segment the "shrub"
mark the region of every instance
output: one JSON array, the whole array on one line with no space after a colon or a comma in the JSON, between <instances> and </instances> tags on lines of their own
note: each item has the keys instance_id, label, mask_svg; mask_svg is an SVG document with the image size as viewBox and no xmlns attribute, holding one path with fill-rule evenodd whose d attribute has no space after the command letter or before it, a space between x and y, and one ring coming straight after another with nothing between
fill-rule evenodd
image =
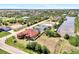
<instances>
[{"instance_id":1,"label":"shrub","mask_svg":"<svg viewBox=\"0 0 79 59\"><path fill-rule=\"evenodd\" d=\"M30 49L35 50L35 46L38 44L35 42L29 42L31 43L27 44L27 48Z\"/></svg>"},{"instance_id":2,"label":"shrub","mask_svg":"<svg viewBox=\"0 0 79 59\"><path fill-rule=\"evenodd\" d=\"M57 32L53 31L55 32L48 30L50 31L47 31L46 35L48 35L50 37L60 37L60 36Z\"/></svg>"},{"instance_id":3,"label":"shrub","mask_svg":"<svg viewBox=\"0 0 79 59\"><path fill-rule=\"evenodd\" d=\"M44 47L43 45L42 49L42 53L46 54L50 53L50 52L45 45Z\"/></svg>"},{"instance_id":4,"label":"shrub","mask_svg":"<svg viewBox=\"0 0 79 59\"><path fill-rule=\"evenodd\" d=\"M14 43L17 43L16 39L15 41L14 39Z\"/></svg>"},{"instance_id":5,"label":"shrub","mask_svg":"<svg viewBox=\"0 0 79 59\"><path fill-rule=\"evenodd\" d=\"M40 44L37 44L35 47L35 51L39 53L42 53L42 49Z\"/></svg>"},{"instance_id":6,"label":"shrub","mask_svg":"<svg viewBox=\"0 0 79 59\"><path fill-rule=\"evenodd\" d=\"M69 41L71 45L72 44L73 46L77 46L75 47L79 46L79 36L78 35L74 37L70 37Z\"/></svg>"},{"instance_id":7,"label":"shrub","mask_svg":"<svg viewBox=\"0 0 79 59\"><path fill-rule=\"evenodd\" d=\"M60 26L56 24L54 26L55 30L56 29Z\"/></svg>"},{"instance_id":8,"label":"shrub","mask_svg":"<svg viewBox=\"0 0 79 59\"><path fill-rule=\"evenodd\" d=\"M69 35L67 34L65 34L64 38L67 39L69 39Z\"/></svg>"}]
</instances>

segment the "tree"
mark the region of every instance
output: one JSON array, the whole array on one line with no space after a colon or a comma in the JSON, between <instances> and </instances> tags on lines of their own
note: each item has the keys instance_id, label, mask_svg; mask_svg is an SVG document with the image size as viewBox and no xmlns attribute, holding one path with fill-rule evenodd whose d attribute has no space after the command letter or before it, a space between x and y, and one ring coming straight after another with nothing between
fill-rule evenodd
<instances>
[{"instance_id":1,"label":"tree","mask_svg":"<svg viewBox=\"0 0 79 59\"><path fill-rule=\"evenodd\" d=\"M60 37L60 36L57 32L48 30L46 34L47 35L50 37Z\"/></svg>"},{"instance_id":2,"label":"tree","mask_svg":"<svg viewBox=\"0 0 79 59\"><path fill-rule=\"evenodd\" d=\"M36 52L41 54L44 53L42 54L46 54L50 53L50 52L46 46L42 46L36 42L32 42L28 43L26 48L27 48Z\"/></svg>"},{"instance_id":3,"label":"tree","mask_svg":"<svg viewBox=\"0 0 79 59\"><path fill-rule=\"evenodd\" d=\"M35 51L39 52L37 53L42 53L41 45L39 44L38 43L35 47Z\"/></svg>"},{"instance_id":4,"label":"tree","mask_svg":"<svg viewBox=\"0 0 79 59\"><path fill-rule=\"evenodd\" d=\"M0 20L0 25L1 25L3 21L2 20L1 18Z\"/></svg>"},{"instance_id":5,"label":"tree","mask_svg":"<svg viewBox=\"0 0 79 59\"><path fill-rule=\"evenodd\" d=\"M37 46L37 42L31 42L33 43L29 43L31 44L31 47L34 51L35 49L36 44Z\"/></svg>"},{"instance_id":6,"label":"tree","mask_svg":"<svg viewBox=\"0 0 79 59\"><path fill-rule=\"evenodd\" d=\"M77 46L75 47L79 46L79 36L77 35L74 37L70 37L69 41L71 45L72 44L73 46Z\"/></svg>"},{"instance_id":7,"label":"tree","mask_svg":"<svg viewBox=\"0 0 79 59\"><path fill-rule=\"evenodd\" d=\"M26 48L33 50L35 50L35 46L37 45L37 42L32 42L28 43Z\"/></svg>"},{"instance_id":8,"label":"tree","mask_svg":"<svg viewBox=\"0 0 79 59\"><path fill-rule=\"evenodd\" d=\"M17 43L16 39L15 41L14 39L14 43Z\"/></svg>"},{"instance_id":9,"label":"tree","mask_svg":"<svg viewBox=\"0 0 79 59\"><path fill-rule=\"evenodd\" d=\"M42 53L47 54L51 53L50 52L46 46L43 46L42 49Z\"/></svg>"}]
</instances>

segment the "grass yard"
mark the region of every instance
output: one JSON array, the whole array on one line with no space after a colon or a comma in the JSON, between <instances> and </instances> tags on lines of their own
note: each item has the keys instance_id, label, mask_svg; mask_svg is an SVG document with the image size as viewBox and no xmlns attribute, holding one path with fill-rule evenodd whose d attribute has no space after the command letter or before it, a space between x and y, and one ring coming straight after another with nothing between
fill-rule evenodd
<instances>
[{"instance_id":1,"label":"grass yard","mask_svg":"<svg viewBox=\"0 0 79 59\"><path fill-rule=\"evenodd\" d=\"M0 50L0 54L9 54L9 53L1 49Z\"/></svg>"},{"instance_id":2,"label":"grass yard","mask_svg":"<svg viewBox=\"0 0 79 59\"><path fill-rule=\"evenodd\" d=\"M73 51L69 54L79 54L79 50L75 50L77 51Z\"/></svg>"},{"instance_id":3,"label":"grass yard","mask_svg":"<svg viewBox=\"0 0 79 59\"><path fill-rule=\"evenodd\" d=\"M32 54L36 54L36 52L33 52L33 51L26 48L26 46L29 41L21 40L18 39L16 43L14 43L14 39L16 39L12 36L13 37L8 38L6 41L7 44L17 48L26 52L27 53Z\"/></svg>"},{"instance_id":4,"label":"grass yard","mask_svg":"<svg viewBox=\"0 0 79 59\"><path fill-rule=\"evenodd\" d=\"M10 34L11 33L7 32L2 31L1 33L0 31L0 38Z\"/></svg>"},{"instance_id":5,"label":"grass yard","mask_svg":"<svg viewBox=\"0 0 79 59\"><path fill-rule=\"evenodd\" d=\"M67 52L62 53L64 54L79 54L79 50L73 50L75 51Z\"/></svg>"},{"instance_id":6,"label":"grass yard","mask_svg":"<svg viewBox=\"0 0 79 59\"><path fill-rule=\"evenodd\" d=\"M76 32L79 32L79 17L77 18L76 18L75 22L76 28Z\"/></svg>"}]
</instances>

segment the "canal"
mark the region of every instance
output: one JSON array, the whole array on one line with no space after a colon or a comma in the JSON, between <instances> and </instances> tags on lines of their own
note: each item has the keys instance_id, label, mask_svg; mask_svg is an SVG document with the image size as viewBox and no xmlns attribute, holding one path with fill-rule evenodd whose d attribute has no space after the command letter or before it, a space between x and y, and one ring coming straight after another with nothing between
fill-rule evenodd
<instances>
[{"instance_id":1,"label":"canal","mask_svg":"<svg viewBox=\"0 0 79 59\"><path fill-rule=\"evenodd\" d=\"M66 19L58 29L57 31L62 37L66 35L64 34L67 34L71 36L74 36L75 34L75 17L72 17L66 16L67 21Z\"/></svg>"}]
</instances>

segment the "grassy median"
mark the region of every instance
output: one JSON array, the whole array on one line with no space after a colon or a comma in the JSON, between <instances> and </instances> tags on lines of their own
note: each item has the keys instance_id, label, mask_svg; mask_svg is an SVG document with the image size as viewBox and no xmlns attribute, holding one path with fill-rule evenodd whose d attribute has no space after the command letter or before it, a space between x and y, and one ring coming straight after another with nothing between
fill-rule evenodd
<instances>
[{"instance_id":1,"label":"grassy median","mask_svg":"<svg viewBox=\"0 0 79 59\"><path fill-rule=\"evenodd\" d=\"M0 33L0 38L10 34L11 33L3 31L1 32Z\"/></svg>"}]
</instances>

